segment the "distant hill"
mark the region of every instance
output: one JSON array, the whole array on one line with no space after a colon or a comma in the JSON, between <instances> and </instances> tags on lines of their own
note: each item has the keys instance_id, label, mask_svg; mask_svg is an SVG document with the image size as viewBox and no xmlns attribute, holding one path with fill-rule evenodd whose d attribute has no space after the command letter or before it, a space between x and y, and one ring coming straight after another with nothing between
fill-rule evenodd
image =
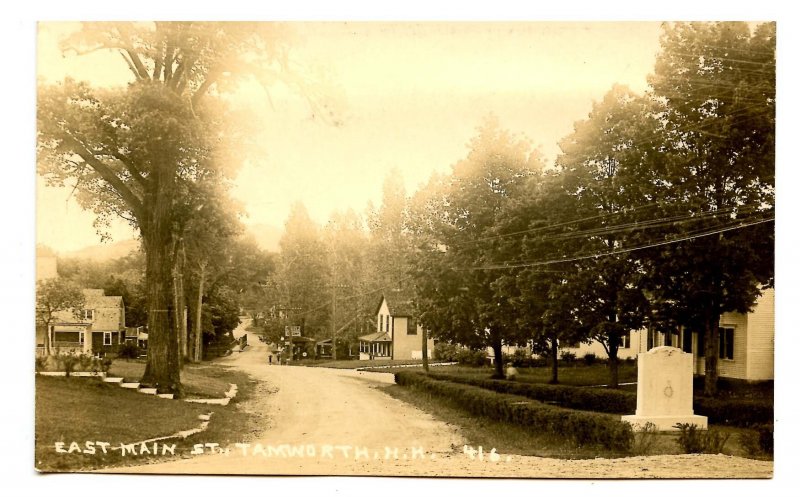
<instances>
[{"instance_id":1,"label":"distant hill","mask_svg":"<svg viewBox=\"0 0 800 497\"><path fill-rule=\"evenodd\" d=\"M140 243L138 240L131 239L105 244L88 246L81 249L62 253L61 256L65 258L71 258L88 259L100 262L121 258L126 256L139 249Z\"/></svg>"},{"instance_id":2,"label":"distant hill","mask_svg":"<svg viewBox=\"0 0 800 497\"><path fill-rule=\"evenodd\" d=\"M270 225L259 223L260 224L247 225L247 231L254 237L256 242L261 249L272 252L279 252L280 250L279 242L283 234L283 229Z\"/></svg>"}]
</instances>

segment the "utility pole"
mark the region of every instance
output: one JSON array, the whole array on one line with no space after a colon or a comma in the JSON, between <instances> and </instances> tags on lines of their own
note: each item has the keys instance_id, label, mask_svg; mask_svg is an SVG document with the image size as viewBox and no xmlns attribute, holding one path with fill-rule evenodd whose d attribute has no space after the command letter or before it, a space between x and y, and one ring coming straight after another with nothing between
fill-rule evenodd
<instances>
[{"instance_id":1,"label":"utility pole","mask_svg":"<svg viewBox=\"0 0 800 497\"><path fill-rule=\"evenodd\" d=\"M337 360L336 333L336 327L335 323L336 317L336 290L337 286L335 282L335 259L334 262L333 269L334 279L334 283L332 289L332 310L331 323L332 345L332 356L333 362Z\"/></svg>"}]
</instances>

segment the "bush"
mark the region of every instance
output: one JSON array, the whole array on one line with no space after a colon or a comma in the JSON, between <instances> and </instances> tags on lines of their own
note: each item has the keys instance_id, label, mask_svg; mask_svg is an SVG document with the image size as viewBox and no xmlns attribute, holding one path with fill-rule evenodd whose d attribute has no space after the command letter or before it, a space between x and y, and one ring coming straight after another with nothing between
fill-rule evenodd
<instances>
[{"instance_id":1,"label":"bush","mask_svg":"<svg viewBox=\"0 0 800 497\"><path fill-rule=\"evenodd\" d=\"M560 360L567 364L571 364L575 362L576 360L576 354L572 352L568 351L562 351L560 354Z\"/></svg>"},{"instance_id":2,"label":"bush","mask_svg":"<svg viewBox=\"0 0 800 497\"><path fill-rule=\"evenodd\" d=\"M125 342L118 347L117 353L117 357L123 359L135 359L139 357L142 353L142 349L136 344L131 342Z\"/></svg>"},{"instance_id":3,"label":"bush","mask_svg":"<svg viewBox=\"0 0 800 497\"><path fill-rule=\"evenodd\" d=\"M38 373L44 371L47 365L47 357L45 356L40 356L35 358L35 369L36 373Z\"/></svg>"},{"instance_id":4,"label":"bush","mask_svg":"<svg viewBox=\"0 0 800 497\"><path fill-rule=\"evenodd\" d=\"M631 452L636 455L648 455L651 451L657 439L658 432L657 427L653 422L647 422L641 430L635 432Z\"/></svg>"},{"instance_id":5,"label":"bush","mask_svg":"<svg viewBox=\"0 0 800 497\"><path fill-rule=\"evenodd\" d=\"M473 350L466 348L461 348L456 355L456 359L460 364L470 366L484 366L487 362L486 352L482 350Z\"/></svg>"},{"instance_id":6,"label":"bush","mask_svg":"<svg viewBox=\"0 0 800 497\"><path fill-rule=\"evenodd\" d=\"M517 382L475 378L436 372L428 374L433 378L475 386L501 393L513 394L564 407L592 411L619 414L626 414L636 411L636 393L619 390L545 384Z\"/></svg>"},{"instance_id":7,"label":"bush","mask_svg":"<svg viewBox=\"0 0 800 497\"><path fill-rule=\"evenodd\" d=\"M482 388L445 381L423 374L411 372L400 372L395 374L395 380L398 385L415 387L452 402L472 414L528 427L533 430L552 435L566 438L579 445L599 445L610 450L626 453L630 451L633 435L630 425L615 417L602 414L576 411L548 405L536 401L524 400L521 396L488 392Z\"/></svg>"},{"instance_id":8,"label":"bush","mask_svg":"<svg viewBox=\"0 0 800 497\"><path fill-rule=\"evenodd\" d=\"M442 342L440 342L435 345L434 350L434 359L447 362L453 362L457 361L457 354L459 347L453 344Z\"/></svg>"},{"instance_id":9,"label":"bush","mask_svg":"<svg viewBox=\"0 0 800 497\"><path fill-rule=\"evenodd\" d=\"M597 358L596 354L590 352L584 355L583 360L586 366L590 366L596 363L597 362Z\"/></svg>"},{"instance_id":10,"label":"bush","mask_svg":"<svg viewBox=\"0 0 800 497\"><path fill-rule=\"evenodd\" d=\"M709 423L730 425L744 427L772 424L774 413L772 401L753 399L727 399L705 398L694 398L694 405L695 413L708 417Z\"/></svg>"},{"instance_id":11,"label":"bush","mask_svg":"<svg viewBox=\"0 0 800 497\"><path fill-rule=\"evenodd\" d=\"M678 445L684 453L698 453L718 454L722 452L730 434L723 434L717 430L712 429L706 430L700 430L696 424L678 423L676 426L681 430L679 436L676 441Z\"/></svg>"},{"instance_id":12,"label":"bush","mask_svg":"<svg viewBox=\"0 0 800 497\"><path fill-rule=\"evenodd\" d=\"M774 451L774 441L773 424L756 426L751 430L740 433L739 440L740 444L749 456L753 456L772 455Z\"/></svg>"}]
</instances>

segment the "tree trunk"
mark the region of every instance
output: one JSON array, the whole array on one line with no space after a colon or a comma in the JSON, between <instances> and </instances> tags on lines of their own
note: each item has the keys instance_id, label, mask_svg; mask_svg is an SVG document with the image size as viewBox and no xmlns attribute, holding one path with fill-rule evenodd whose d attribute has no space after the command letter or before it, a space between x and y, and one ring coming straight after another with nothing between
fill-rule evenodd
<instances>
[{"instance_id":1,"label":"tree trunk","mask_svg":"<svg viewBox=\"0 0 800 497\"><path fill-rule=\"evenodd\" d=\"M178 337L173 320L174 307L172 303L173 285L172 271L174 262L171 249L173 232L172 215L172 197L174 181L174 167L168 164L160 164L153 178L154 182L152 190L146 196L144 219L139 221L146 257L146 299L148 311L148 347L147 362L141 383L158 389L159 393L173 393L177 399L183 396L183 390L180 379L180 351L178 345Z\"/></svg>"},{"instance_id":2,"label":"tree trunk","mask_svg":"<svg viewBox=\"0 0 800 497\"><path fill-rule=\"evenodd\" d=\"M186 324L184 320L184 314L185 300L183 286L183 267L179 253L179 249L178 245L182 242L177 241L173 253L174 261L172 274L173 278L173 289L174 325L177 331L179 352L179 363L182 367L184 359L187 355L186 330Z\"/></svg>"},{"instance_id":3,"label":"tree trunk","mask_svg":"<svg viewBox=\"0 0 800 497\"><path fill-rule=\"evenodd\" d=\"M194 361L198 362L202 360L202 339L203 335L202 328L202 300L204 289L206 264L202 263L200 266L200 275L198 285L198 294L196 303L195 314L194 334L193 355Z\"/></svg>"},{"instance_id":4,"label":"tree trunk","mask_svg":"<svg viewBox=\"0 0 800 497\"><path fill-rule=\"evenodd\" d=\"M495 379L504 379L505 377L503 366L502 347L502 340L496 331L491 331L491 346L494 353L494 367L495 371L491 377Z\"/></svg>"},{"instance_id":5,"label":"tree trunk","mask_svg":"<svg viewBox=\"0 0 800 497\"><path fill-rule=\"evenodd\" d=\"M551 384L559 384L558 375L558 341L555 335L550 338L550 353L552 361L551 366L551 378L549 382Z\"/></svg>"},{"instance_id":6,"label":"tree trunk","mask_svg":"<svg viewBox=\"0 0 800 497\"><path fill-rule=\"evenodd\" d=\"M165 217L155 214L150 224L142 232L146 253L146 268L148 320L148 346L147 363L141 383L158 389L159 393L173 393L177 397L181 397L183 393L180 377L180 358L177 331L174 325L174 308L172 302L173 284L169 226L163 226ZM158 212L159 207L167 207L157 205L153 208Z\"/></svg>"},{"instance_id":7,"label":"tree trunk","mask_svg":"<svg viewBox=\"0 0 800 497\"><path fill-rule=\"evenodd\" d=\"M422 340L422 362L424 371L428 372L429 368L428 359L428 354L427 343L428 339L427 330L425 327L422 327L422 334L421 332ZM409 322L408 326L412 325L416 326L416 324Z\"/></svg>"},{"instance_id":8,"label":"tree trunk","mask_svg":"<svg viewBox=\"0 0 800 497\"><path fill-rule=\"evenodd\" d=\"M704 395L710 397L717 396L718 370L719 340L719 315L710 315L706 320L704 334L705 348L704 352L705 358L705 368Z\"/></svg>"},{"instance_id":9,"label":"tree trunk","mask_svg":"<svg viewBox=\"0 0 800 497\"><path fill-rule=\"evenodd\" d=\"M609 335L609 344L608 351L609 359L608 364L610 375L610 379L609 386L612 388L619 388L619 362L618 353L620 341L619 337L615 332Z\"/></svg>"}]
</instances>

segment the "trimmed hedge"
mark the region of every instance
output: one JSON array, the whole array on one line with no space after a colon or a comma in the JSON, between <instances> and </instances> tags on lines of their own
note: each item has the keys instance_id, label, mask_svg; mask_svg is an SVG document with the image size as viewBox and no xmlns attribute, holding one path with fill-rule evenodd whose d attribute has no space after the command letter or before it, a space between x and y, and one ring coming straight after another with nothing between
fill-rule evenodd
<instances>
[{"instance_id":1,"label":"trimmed hedge","mask_svg":"<svg viewBox=\"0 0 800 497\"><path fill-rule=\"evenodd\" d=\"M772 402L768 401L752 399L730 399L694 398L694 410L696 414L707 416L710 423L746 427L769 424L773 424L774 411Z\"/></svg>"},{"instance_id":2,"label":"trimmed hedge","mask_svg":"<svg viewBox=\"0 0 800 497\"><path fill-rule=\"evenodd\" d=\"M436 372L430 372L431 377L448 381L476 386L497 392L518 395L568 408L615 414L630 414L636 411L636 393L626 391L585 387L527 383L475 378ZM693 400L694 413L708 417L710 423L742 427L748 427L756 425L769 424L773 423L773 406L771 401L751 399L719 399L698 397Z\"/></svg>"},{"instance_id":3,"label":"trimmed hedge","mask_svg":"<svg viewBox=\"0 0 800 497\"><path fill-rule=\"evenodd\" d=\"M616 414L629 414L635 412L636 406L636 393L617 390L561 385L539 384L475 378L436 372L428 374L433 378L476 386L497 392L518 395L568 408Z\"/></svg>"},{"instance_id":4,"label":"trimmed hedge","mask_svg":"<svg viewBox=\"0 0 800 497\"><path fill-rule=\"evenodd\" d=\"M396 383L402 386L413 386L450 400L469 412L476 415L529 427L537 431L570 439L579 445L599 445L614 451L626 453L630 451L633 440L633 432L630 425L615 417L604 414L576 411L524 399L520 396L488 391L480 387L450 382L414 372L399 372L394 374Z\"/></svg>"}]
</instances>

